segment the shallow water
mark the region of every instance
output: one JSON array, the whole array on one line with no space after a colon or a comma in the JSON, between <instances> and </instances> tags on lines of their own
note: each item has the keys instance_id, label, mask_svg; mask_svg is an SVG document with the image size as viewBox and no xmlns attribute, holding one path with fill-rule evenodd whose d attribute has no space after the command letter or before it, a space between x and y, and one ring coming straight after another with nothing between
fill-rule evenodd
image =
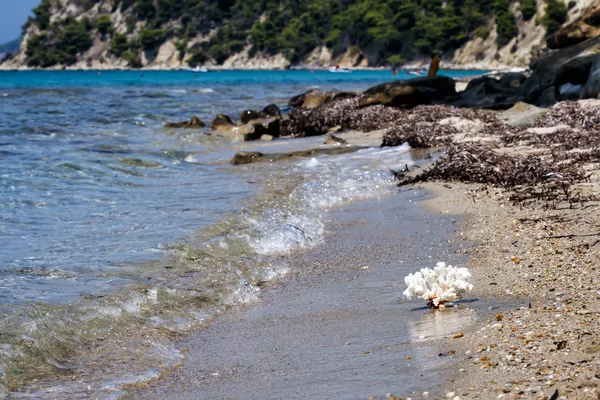
<instances>
[{"instance_id":1,"label":"shallow water","mask_svg":"<svg viewBox=\"0 0 600 400\"><path fill-rule=\"evenodd\" d=\"M37 378L38 383L21 391L22 395L61 397L113 396L125 384L147 379L181 362L183 356L173 349L169 337L204 323L230 306L252 300L264 282L286 273L286 266L276 262L278 255L321 243L328 210L335 206L388 193L394 187L388 170L411 161L405 148L365 150L343 158L325 156L316 159L232 168L226 163L240 145L218 141L200 131L164 130L163 123L188 119L192 113L207 121L219 111L236 116L245 108L260 109L272 101L284 108L288 97L313 87L359 90L390 79L390 73L371 71L340 75L323 72L289 71L281 72L225 72L193 75L187 72L87 72L0 72L0 312L2 380L13 391ZM285 147L313 146L318 140L295 141Z\"/></svg>"}]
</instances>

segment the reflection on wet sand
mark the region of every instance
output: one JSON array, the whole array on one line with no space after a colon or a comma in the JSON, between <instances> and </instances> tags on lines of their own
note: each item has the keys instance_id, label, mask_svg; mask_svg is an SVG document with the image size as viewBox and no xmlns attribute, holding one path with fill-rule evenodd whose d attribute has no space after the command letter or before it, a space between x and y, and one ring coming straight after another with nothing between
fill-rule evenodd
<instances>
[{"instance_id":1,"label":"reflection on wet sand","mask_svg":"<svg viewBox=\"0 0 600 400\"><path fill-rule=\"evenodd\" d=\"M431 310L423 311L423 315L419 320L410 320L410 329L412 341L425 341L447 337L462 332L468 326L475 322L477 314L473 309L460 305L454 307L436 310Z\"/></svg>"}]
</instances>

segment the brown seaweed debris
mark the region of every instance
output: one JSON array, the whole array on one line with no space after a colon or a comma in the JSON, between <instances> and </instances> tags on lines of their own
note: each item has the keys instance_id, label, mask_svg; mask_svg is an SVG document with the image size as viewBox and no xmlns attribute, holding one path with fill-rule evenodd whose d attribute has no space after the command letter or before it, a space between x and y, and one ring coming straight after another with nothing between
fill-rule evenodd
<instances>
[{"instance_id":1,"label":"brown seaweed debris","mask_svg":"<svg viewBox=\"0 0 600 400\"><path fill-rule=\"evenodd\" d=\"M385 133L383 139L382 147L386 147L397 146L404 143L408 143L411 148L427 148L450 144L450 136L459 132L454 128L449 126L443 126L434 122L419 122L417 123L406 123L396 125Z\"/></svg>"},{"instance_id":2,"label":"brown seaweed debris","mask_svg":"<svg viewBox=\"0 0 600 400\"><path fill-rule=\"evenodd\" d=\"M384 135L382 146L396 146L407 143L414 148L434 147L451 143L451 136L455 134L460 133L454 127L441 125L439 122L450 117L458 117L465 120L475 121L479 120L483 122L485 127L489 125L496 125L501 123L496 117L496 113L491 111L471 109L463 109L446 106L435 105L433 106L428 105L424 106L419 106L405 112L404 119L396 122ZM494 127L489 129L494 132Z\"/></svg>"},{"instance_id":3,"label":"brown seaweed debris","mask_svg":"<svg viewBox=\"0 0 600 400\"><path fill-rule=\"evenodd\" d=\"M566 101L554 105L548 113L536 122L533 128L525 130L503 130L501 137L502 142L508 146L525 145L539 147L548 147L561 150L586 149L600 147L600 107L579 102Z\"/></svg>"},{"instance_id":4,"label":"brown seaweed debris","mask_svg":"<svg viewBox=\"0 0 600 400\"><path fill-rule=\"evenodd\" d=\"M566 101L558 103L552 107L548 113L537 121L535 127L551 127L561 125L567 125L573 128L598 132L600 129L600 108L596 105L589 105L584 101Z\"/></svg>"},{"instance_id":5,"label":"brown seaweed debris","mask_svg":"<svg viewBox=\"0 0 600 400\"><path fill-rule=\"evenodd\" d=\"M376 106L359 109L357 99L346 99L323 105L313 109L302 109L300 108L291 110L289 114L289 119L282 124L282 134L294 136L313 136L326 134L331 128L340 127L344 130L351 130L372 131L388 127L391 123L403 117L404 113L402 110L381 106Z\"/></svg>"},{"instance_id":6,"label":"brown seaweed debris","mask_svg":"<svg viewBox=\"0 0 600 400\"><path fill-rule=\"evenodd\" d=\"M546 159L533 155L522 157L497 153L489 147L481 144L466 143L451 145L447 153L447 157L440 160L421 173L413 177L406 178L399 182L399 186L434 180L451 181L458 181L468 183L479 183L514 190L513 201L538 200L558 200L563 198L567 200L571 199L570 187L573 183L585 180L585 175L576 163L557 163L550 159Z\"/></svg>"}]
</instances>

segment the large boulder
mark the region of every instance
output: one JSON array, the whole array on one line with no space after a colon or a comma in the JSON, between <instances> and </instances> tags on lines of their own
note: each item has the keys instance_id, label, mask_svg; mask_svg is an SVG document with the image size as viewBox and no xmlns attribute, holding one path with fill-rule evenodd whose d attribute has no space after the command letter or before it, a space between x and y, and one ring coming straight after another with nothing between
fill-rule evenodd
<instances>
[{"instance_id":1,"label":"large boulder","mask_svg":"<svg viewBox=\"0 0 600 400\"><path fill-rule=\"evenodd\" d=\"M403 108L411 108L424 103L425 101L422 97L418 88L406 85L397 85L383 88L379 91L375 90L367 93L359 99L359 106L363 107L382 104L381 105Z\"/></svg>"},{"instance_id":2,"label":"large boulder","mask_svg":"<svg viewBox=\"0 0 600 400\"><path fill-rule=\"evenodd\" d=\"M600 56L597 56L594 60L592 64L590 72L586 83L581 94L581 98L598 98L600 91Z\"/></svg>"},{"instance_id":3,"label":"large boulder","mask_svg":"<svg viewBox=\"0 0 600 400\"><path fill-rule=\"evenodd\" d=\"M378 85L365 91L359 100L359 106L362 107L381 104L387 106L406 108L411 108L421 104L432 104L441 103L447 97L456 96L455 81L451 78L444 76L433 76L431 77L425 77L408 80L398 80Z\"/></svg>"},{"instance_id":4,"label":"large boulder","mask_svg":"<svg viewBox=\"0 0 600 400\"><path fill-rule=\"evenodd\" d=\"M552 86L559 87L564 84L569 82L573 84L585 84L589 74L593 60L600 54L600 35L596 37L566 48L556 51L536 60L531 63L530 67L537 79L538 77L540 86L543 91Z\"/></svg>"},{"instance_id":5,"label":"large boulder","mask_svg":"<svg viewBox=\"0 0 600 400\"><path fill-rule=\"evenodd\" d=\"M498 82L500 86L506 88L517 89L521 88L527 77L521 73L511 72L505 74L500 78Z\"/></svg>"},{"instance_id":6,"label":"large boulder","mask_svg":"<svg viewBox=\"0 0 600 400\"><path fill-rule=\"evenodd\" d=\"M538 74L534 73L528 77L522 86L521 91L522 100L527 103L531 104L535 104L540 96L543 90L542 85L542 79Z\"/></svg>"},{"instance_id":7,"label":"large boulder","mask_svg":"<svg viewBox=\"0 0 600 400\"><path fill-rule=\"evenodd\" d=\"M459 94L456 98L447 100L446 103L453 106L463 108L502 109L508 109L521 99L522 85L525 80L524 76L520 74L507 74L500 79L496 79L488 76L484 76L471 80L464 91Z\"/></svg>"},{"instance_id":8,"label":"large boulder","mask_svg":"<svg viewBox=\"0 0 600 400\"><path fill-rule=\"evenodd\" d=\"M544 108L550 107L555 104L558 100L557 92L557 88L554 86L550 86L543 91L536 103L537 106Z\"/></svg>"},{"instance_id":9,"label":"large boulder","mask_svg":"<svg viewBox=\"0 0 600 400\"><path fill-rule=\"evenodd\" d=\"M174 122L165 124L165 128L201 128L205 127L205 123L195 116L192 116L189 121L178 122Z\"/></svg>"}]
</instances>

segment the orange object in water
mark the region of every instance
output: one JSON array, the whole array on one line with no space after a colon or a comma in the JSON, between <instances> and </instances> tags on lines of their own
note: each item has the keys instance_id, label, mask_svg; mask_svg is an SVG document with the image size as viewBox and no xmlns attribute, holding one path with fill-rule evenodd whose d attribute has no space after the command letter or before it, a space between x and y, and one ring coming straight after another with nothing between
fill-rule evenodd
<instances>
[{"instance_id":1,"label":"orange object in water","mask_svg":"<svg viewBox=\"0 0 600 400\"><path fill-rule=\"evenodd\" d=\"M440 58L439 56L434 54L432 57L431 63L429 69L427 76L436 76L439 68Z\"/></svg>"}]
</instances>

